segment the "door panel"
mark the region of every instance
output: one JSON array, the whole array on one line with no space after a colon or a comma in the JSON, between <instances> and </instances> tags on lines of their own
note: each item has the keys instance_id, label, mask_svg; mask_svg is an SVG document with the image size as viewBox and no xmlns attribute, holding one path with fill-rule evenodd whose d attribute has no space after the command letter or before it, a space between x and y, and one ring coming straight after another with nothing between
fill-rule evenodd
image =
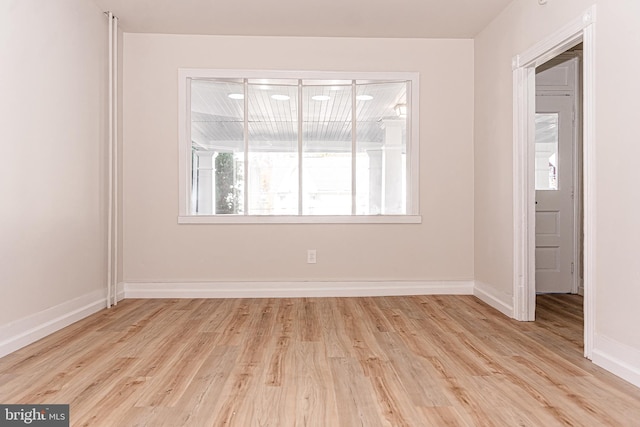
<instances>
[{"instance_id":1,"label":"door panel","mask_svg":"<svg viewBox=\"0 0 640 427\"><path fill-rule=\"evenodd\" d=\"M536 96L536 250L536 293L568 293L572 291L573 277L574 212L573 207L574 172L573 157L574 136L573 117L573 100L568 95Z\"/></svg>"}]
</instances>

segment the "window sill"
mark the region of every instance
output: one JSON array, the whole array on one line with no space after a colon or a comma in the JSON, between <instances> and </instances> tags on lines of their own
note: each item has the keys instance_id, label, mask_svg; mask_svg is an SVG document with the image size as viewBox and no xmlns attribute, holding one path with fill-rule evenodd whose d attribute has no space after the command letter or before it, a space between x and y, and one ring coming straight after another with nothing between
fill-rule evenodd
<instances>
[{"instance_id":1,"label":"window sill","mask_svg":"<svg viewBox=\"0 0 640 427\"><path fill-rule=\"evenodd\" d=\"M238 215L195 215L191 216L178 216L178 224L418 224L422 223L422 217L419 215L318 215L296 216Z\"/></svg>"}]
</instances>

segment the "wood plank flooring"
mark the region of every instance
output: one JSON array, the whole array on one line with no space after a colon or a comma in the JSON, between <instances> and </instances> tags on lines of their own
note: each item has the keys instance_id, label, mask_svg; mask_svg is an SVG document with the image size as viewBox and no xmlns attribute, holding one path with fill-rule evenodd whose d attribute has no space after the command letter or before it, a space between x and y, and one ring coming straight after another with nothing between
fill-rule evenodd
<instances>
[{"instance_id":1,"label":"wood plank flooring","mask_svg":"<svg viewBox=\"0 0 640 427\"><path fill-rule=\"evenodd\" d=\"M0 360L0 403L70 403L72 425L77 426L412 426L640 426L640 390L601 369L582 357L582 297L546 295L538 298L538 320L532 324L512 321L472 296L427 296L354 298L126 300L114 308L97 313Z\"/></svg>"}]
</instances>

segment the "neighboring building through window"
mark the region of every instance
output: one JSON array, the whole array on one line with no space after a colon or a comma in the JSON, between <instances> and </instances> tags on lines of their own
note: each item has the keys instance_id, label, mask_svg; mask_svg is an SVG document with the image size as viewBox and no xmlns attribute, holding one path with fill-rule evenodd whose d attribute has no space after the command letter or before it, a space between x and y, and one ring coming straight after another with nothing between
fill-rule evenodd
<instances>
[{"instance_id":1,"label":"neighboring building through window","mask_svg":"<svg viewBox=\"0 0 640 427\"><path fill-rule=\"evenodd\" d=\"M180 191L180 222L216 222L224 216L226 222L253 222L278 217L278 222L298 222L295 218L310 217L328 221L351 222L350 218L361 218L386 216L393 222L416 222L418 186L417 73L358 73L263 72L208 70L180 70ZM414 216L411 221L400 218Z\"/></svg>"}]
</instances>

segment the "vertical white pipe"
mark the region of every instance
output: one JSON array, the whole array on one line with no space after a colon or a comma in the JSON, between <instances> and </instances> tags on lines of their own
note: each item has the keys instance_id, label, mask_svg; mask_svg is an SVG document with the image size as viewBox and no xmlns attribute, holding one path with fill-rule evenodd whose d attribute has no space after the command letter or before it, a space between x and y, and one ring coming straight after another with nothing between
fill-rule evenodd
<instances>
[{"instance_id":1,"label":"vertical white pipe","mask_svg":"<svg viewBox=\"0 0 640 427\"><path fill-rule=\"evenodd\" d=\"M114 124L113 129L113 152L114 176L113 174L114 184L114 193L113 220L114 224L113 251L113 274L112 278L113 284L113 303L117 306L118 260L118 209L119 179L118 173L119 169L118 164L118 82L118 18L113 16L113 68L112 72L113 78L113 120Z\"/></svg>"},{"instance_id":2,"label":"vertical white pipe","mask_svg":"<svg viewBox=\"0 0 640 427\"><path fill-rule=\"evenodd\" d=\"M107 231L107 298L106 307L110 309L111 303L112 262L112 224L113 202L113 153L112 149L113 143L113 24L112 26L113 17L112 13L108 11L108 68L108 138L108 208Z\"/></svg>"}]
</instances>

